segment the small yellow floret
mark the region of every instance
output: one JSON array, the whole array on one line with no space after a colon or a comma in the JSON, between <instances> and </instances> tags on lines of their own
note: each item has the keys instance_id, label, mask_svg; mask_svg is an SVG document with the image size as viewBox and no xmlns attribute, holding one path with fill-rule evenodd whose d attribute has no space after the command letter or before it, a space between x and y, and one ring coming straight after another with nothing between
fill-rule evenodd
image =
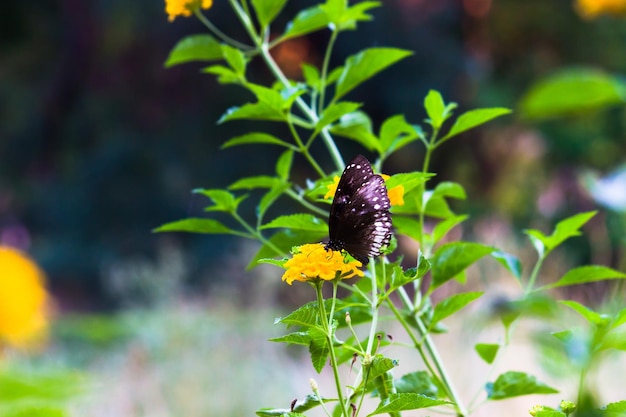
<instances>
[{"instance_id":1,"label":"small yellow floret","mask_svg":"<svg viewBox=\"0 0 626 417\"><path fill-rule=\"evenodd\" d=\"M48 297L43 285L43 274L34 262L25 255L12 248L0 246L0 346L4 343L17 347L25 347L42 335L47 328L46 309Z\"/></svg>"},{"instance_id":2,"label":"small yellow floret","mask_svg":"<svg viewBox=\"0 0 626 417\"><path fill-rule=\"evenodd\" d=\"M405 204L403 199L404 193L404 186L398 185L388 190L388 195L390 202L391 206L401 206ZM323 199L328 199L333 198L336 192L340 178L338 176L334 176L332 183L327 185L328 191L325 195ZM379 174L386 182L391 176L385 174Z\"/></svg>"},{"instance_id":3,"label":"small yellow floret","mask_svg":"<svg viewBox=\"0 0 626 417\"><path fill-rule=\"evenodd\" d=\"M306 244L297 248L293 252L293 257L287 261L283 266L287 269L281 279L290 285L295 281L312 281L320 279L325 280L332 280L337 278L346 279L354 277L361 277L365 274L359 269L363 264L356 260L346 261L342 252L338 251L327 250L323 244L318 243L316 244Z\"/></svg>"},{"instance_id":4,"label":"small yellow floret","mask_svg":"<svg viewBox=\"0 0 626 417\"><path fill-rule=\"evenodd\" d=\"M208 9L212 6L213 0L165 0L165 10L168 15L168 19L171 23L177 16L183 16L187 17L191 15L194 11L200 8L204 9Z\"/></svg>"},{"instance_id":5,"label":"small yellow floret","mask_svg":"<svg viewBox=\"0 0 626 417\"><path fill-rule=\"evenodd\" d=\"M327 185L328 190L329 191L325 194L324 199L329 199L334 198L334 196L336 192L340 178L339 176L335 176L333 177L333 181L331 184Z\"/></svg>"}]
</instances>

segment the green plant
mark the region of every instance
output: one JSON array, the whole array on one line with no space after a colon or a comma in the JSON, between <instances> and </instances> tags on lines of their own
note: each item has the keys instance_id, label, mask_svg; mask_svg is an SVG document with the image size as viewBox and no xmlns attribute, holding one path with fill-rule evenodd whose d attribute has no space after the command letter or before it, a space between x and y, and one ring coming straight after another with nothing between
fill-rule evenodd
<instances>
[{"instance_id":1,"label":"green plant","mask_svg":"<svg viewBox=\"0 0 626 417\"><path fill-rule=\"evenodd\" d=\"M210 34L191 35L177 43L167 60L166 67L194 61L211 62L202 72L215 75L221 84L235 84L251 92L257 100L229 109L220 119L220 123L245 120L284 122L292 136L288 140L258 130L225 141L223 146L268 145L285 148L276 163L275 173L238 179L225 189L195 189L211 201L205 210L210 213L226 213L234 220L231 226L212 218L186 218L161 226L155 231L230 234L259 241L262 247L250 262L251 267L262 261L286 268L285 280L299 254L306 254L313 267L298 270L301 278L314 288L317 299L276 321L296 330L272 341L307 346L316 372L331 366L334 383L332 389L312 383L312 394L303 400L292 403L291 408L263 408L256 413L260 416L299 416L319 406L329 415L349 416L384 414L399 416L403 411L432 407L460 416L470 415L480 404L463 401L441 358L433 336L444 330L443 321L459 312L485 294L481 291L455 293L433 305L432 294L452 280L464 282L467 268L486 256L496 259L520 287L520 299L509 302L500 317L505 337L503 342L477 344L475 349L481 359L491 365L508 345L520 317L565 306L575 310L588 322L584 357L576 362L580 379L578 406L583 411L596 406L586 402L586 374L607 349L626 350L624 327L626 308L605 316L572 301L557 302L551 294L552 289L607 279L626 279L625 273L601 266L578 266L550 284L539 279L545 259L567 239L577 236L595 212L582 213L560 221L549 236L535 229L526 232L539 257L528 276L524 276L519 259L494 247L467 241L450 241L449 232L468 218L452 211L449 200L467 198L463 186L457 183L442 182L429 189L431 155L452 139L458 140L461 133L511 112L505 108L481 108L455 115L456 103L446 103L440 93L431 90L423 101L427 117L422 126L409 123L404 115L391 116L375 131L361 104L346 100L352 90L392 65L411 55L409 51L386 47L367 48L346 58L343 65L331 69L330 59L337 36L373 18L370 11L381 4L368 0L350 5L346 0L329 0L299 12L280 35L270 39L270 27L287 0L228 1L249 36L249 45L224 35L200 10L208 5L195 1L167 1L183 4L205 24ZM363 279L347 281L342 279L355 273L348 254L344 266L333 278L316 272L325 267L325 251L304 246L322 240L327 234L328 200L324 198L333 183L332 175L342 171L345 161L334 140L338 136L353 140L375 156L374 169L379 172L387 157L418 141L424 146L424 158L414 172L392 175L386 183L389 190L399 190L403 201L392 208L395 233L418 241L417 262L411 267L404 266L402 256L385 256L371 261ZM322 30L331 32L321 68L302 64L303 81L289 80L269 52L286 41ZM528 394L547 394L559 392L525 371L508 371L485 383L485 401L495 401ZM378 324L387 319L395 320L405 332L426 370L410 372L395 380L392 373L397 364L385 346L395 344L382 335ZM247 68L251 59L262 60L276 79L268 86L251 82ZM295 157L306 161L318 177L306 185L296 183L292 175ZM256 218L247 220L240 213L240 206L249 196L241 191L264 190L256 206ZM573 329L552 334L565 352L582 338L580 331ZM280 210L280 201L287 197L301 206L302 212L286 213L268 221L269 208ZM532 415L567 415L575 410L573 403L564 402L558 408L536 407L531 410ZM311 152L312 147L323 147L336 168L329 174ZM379 397L378 406L368 411L362 400L369 394ZM352 382L342 380L341 366L357 370ZM322 289L327 280L332 286L332 296L325 299ZM394 239L385 253L391 255L398 247ZM622 410L625 403L614 403L607 410ZM347 297L337 297L339 287L348 292ZM294 245L292 263L285 258ZM427 221L435 226L430 231L425 226Z\"/></svg>"}]
</instances>

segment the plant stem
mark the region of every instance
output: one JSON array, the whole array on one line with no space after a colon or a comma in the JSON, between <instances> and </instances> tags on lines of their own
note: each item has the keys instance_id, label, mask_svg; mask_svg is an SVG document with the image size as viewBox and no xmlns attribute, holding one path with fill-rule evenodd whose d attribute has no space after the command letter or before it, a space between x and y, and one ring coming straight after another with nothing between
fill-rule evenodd
<instances>
[{"instance_id":1,"label":"plant stem","mask_svg":"<svg viewBox=\"0 0 626 417\"><path fill-rule=\"evenodd\" d=\"M218 28L208 19L203 15L199 8L193 11L197 18L212 32L219 38L223 41L235 47L244 51L248 51L252 49L252 47L236 40L232 38L224 33Z\"/></svg>"},{"instance_id":2,"label":"plant stem","mask_svg":"<svg viewBox=\"0 0 626 417\"><path fill-rule=\"evenodd\" d=\"M530 292L532 292L534 285L538 276L539 271L545 258L545 256L541 256L537 261L533 269L529 278L527 286L524 290L524 293L526 297Z\"/></svg>"},{"instance_id":3,"label":"plant stem","mask_svg":"<svg viewBox=\"0 0 626 417\"><path fill-rule=\"evenodd\" d=\"M259 37L255 31L254 26L249 17L236 0L229 0L233 9L248 32L260 53L267 66L277 79L284 87L288 88L292 86L290 80L286 77L269 52L269 44ZM331 156L335 163L337 170L343 169L345 164L342 157L327 128L321 130L321 135ZM319 121L319 115L299 96L295 101L296 104L312 123L315 124Z\"/></svg>"},{"instance_id":4,"label":"plant stem","mask_svg":"<svg viewBox=\"0 0 626 417\"><path fill-rule=\"evenodd\" d=\"M322 289L323 281L319 280L315 285L317 296L320 320L321 320L321 324L326 336L326 341L330 353L331 365L333 372L338 398L342 413L346 417L350 417L350 416L346 407L347 405L343 396L343 389L340 378L338 369L338 365L334 347L333 346L333 333L331 324L329 324L329 319L326 313ZM332 322L332 317L330 319Z\"/></svg>"},{"instance_id":5,"label":"plant stem","mask_svg":"<svg viewBox=\"0 0 626 417\"><path fill-rule=\"evenodd\" d=\"M326 49L322 66L322 70L320 76L320 85L319 100L317 108L318 113L321 114L324 108L325 104L325 97L326 87L330 58L332 54L332 50L339 33L337 30L332 30L330 38Z\"/></svg>"},{"instance_id":6,"label":"plant stem","mask_svg":"<svg viewBox=\"0 0 626 417\"><path fill-rule=\"evenodd\" d=\"M285 192L289 197L297 201L302 205L309 210L326 218L328 215L328 211L322 209L312 204L305 199L291 188L288 188Z\"/></svg>"},{"instance_id":7,"label":"plant stem","mask_svg":"<svg viewBox=\"0 0 626 417\"><path fill-rule=\"evenodd\" d=\"M238 213L233 211L230 214L250 233L258 240L264 245L269 247L276 252L277 255L284 256L286 255L285 252L280 249L275 245L264 237L258 230L256 230L245 221Z\"/></svg>"},{"instance_id":8,"label":"plant stem","mask_svg":"<svg viewBox=\"0 0 626 417\"><path fill-rule=\"evenodd\" d=\"M366 354L371 356L373 353L373 345L377 329L378 317L378 295L376 273L374 262L370 262L369 270L370 272L372 286L371 295L371 310L372 318L370 326L370 332L366 349Z\"/></svg>"},{"instance_id":9,"label":"plant stem","mask_svg":"<svg viewBox=\"0 0 626 417\"><path fill-rule=\"evenodd\" d=\"M417 316L414 316L419 331L426 349L436 368L439 376L450 400L454 402L457 413L457 416L462 417L467 415L467 412L458 395L451 381L436 347L425 326L421 318ZM414 307L411 302L403 287L400 287L398 291L400 294L402 299L409 311L414 311Z\"/></svg>"}]
</instances>

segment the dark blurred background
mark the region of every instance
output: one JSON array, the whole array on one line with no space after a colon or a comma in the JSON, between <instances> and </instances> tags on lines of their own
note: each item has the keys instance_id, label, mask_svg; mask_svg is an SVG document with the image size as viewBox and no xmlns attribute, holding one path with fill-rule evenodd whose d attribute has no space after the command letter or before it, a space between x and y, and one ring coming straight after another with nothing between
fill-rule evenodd
<instances>
[{"instance_id":1,"label":"dark blurred background","mask_svg":"<svg viewBox=\"0 0 626 417\"><path fill-rule=\"evenodd\" d=\"M225 109L252 99L242 88L221 85L194 64L165 69L163 64L171 48L184 36L205 31L195 18L179 18L169 24L162 1L125 1L35 0L0 3L0 242L30 251L48 274L50 287L63 310L97 310L117 308L127 299L149 302L172 292L193 293L245 277L243 269L253 248L234 238L205 235L153 234L151 229L169 221L202 214L205 200L190 193L191 189L224 187L243 175L271 174L279 150L264 147L219 149L221 143L234 136L259 127L251 122L216 124ZM609 16L587 21L577 14L572 2L560 0L388 0L373 12L375 19L340 37L334 55L335 66L360 49L375 46L393 46L413 50L414 54L350 94L349 100L364 102L377 131L382 119L403 112L411 123L421 123L425 116L421 101L430 88L440 90L446 100L458 102L460 110L500 106L514 108L532 83L561 68L584 65L616 74L626 74L626 21ZM580 172L590 169L602 176L626 162L625 107L621 106L575 117L536 123L509 116L467 134L436 152L432 168L441 180L456 180L468 189L469 200L458 208L472 213L470 232L489 245L503 238L522 239L521 229L537 226L546 232L563 217L598 206L580 183ZM623 268L623 215L603 212L591 223L590 237L569 247L572 264L595 262ZM285 44L274 53L291 78L299 78L298 62L320 63L328 33L322 32ZM226 2L217 1L205 14L232 37L245 39ZM419 169L422 151L417 143L390 159L385 171L391 173ZM274 27L281 28L301 9L313 1L297 0L287 6ZM337 143L347 156L362 149L340 138ZM149 290L149 282L160 277L171 284ZM260 81L267 75L255 64Z\"/></svg>"}]
</instances>

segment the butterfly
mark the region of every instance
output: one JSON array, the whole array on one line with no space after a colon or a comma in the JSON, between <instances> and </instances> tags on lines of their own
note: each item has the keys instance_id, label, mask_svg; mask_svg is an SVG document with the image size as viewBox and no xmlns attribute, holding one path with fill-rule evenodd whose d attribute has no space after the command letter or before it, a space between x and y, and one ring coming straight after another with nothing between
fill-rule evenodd
<instances>
[{"instance_id":1,"label":"butterfly","mask_svg":"<svg viewBox=\"0 0 626 417\"><path fill-rule=\"evenodd\" d=\"M346 166L339 181L330 210L329 221L329 242L324 246L328 250L339 251L343 249L364 265L368 263L370 257L380 256L382 248L390 244L392 221L391 223L390 204L386 186L382 177L374 173L368 160L363 155L357 155Z\"/></svg>"}]
</instances>

